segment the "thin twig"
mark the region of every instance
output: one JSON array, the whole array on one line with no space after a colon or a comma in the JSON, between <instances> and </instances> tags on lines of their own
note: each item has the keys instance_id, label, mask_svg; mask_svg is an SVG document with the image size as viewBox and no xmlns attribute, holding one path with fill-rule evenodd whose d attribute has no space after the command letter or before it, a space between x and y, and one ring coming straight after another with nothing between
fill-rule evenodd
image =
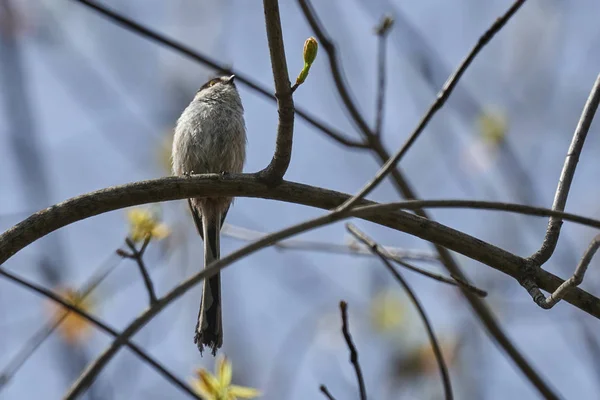
<instances>
[{"instance_id":1,"label":"thin twig","mask_svg":"<svg viewBox=\"0 0 600 400\"><path fill-rule=\"evenodd\" d=\"M121 334L100 320L78 307L64 300L50 291L40 286L3 269L4 268L0 268L0 274L8 279L37 293L59 304L63 307L85 319L103 331L116 338L120 338ZM157 361L150 356L143 350L133 343L129 342L129 339L125 339L122 343L128 347L145 362L146 362L169 381L195 399L201 400L198 394L183 381L178 378L169 371Z\"/></svg>"},{"instance_id":2,"label":"thin twig","mask_svg":"<svg viewBox=\"0 0 600 400\"><path fill-rule=\"evenodd\" d=\"M579 285L583 280L588 267L593 257L600 246L600 235L597 235L591 242L575 270L574 274L567 280L562 283L553 293L546 297L540 292L534 296L534 301L541 307L545 309L550 309L555 305L573 288Z\"/></svg>"},{"instance_id":3,"label":"thin twig","mask_svg":"<svg viewBox=\"0 0 600 400\"><path fill-rule=\"evenodd\" d=\"M417 273L447 284L463 288L467 290L480 297L487 297L487 292L483 290L478 288L471 284L466 282L459 278L454 277L452 278L448 278L442 275L434 273L412 265L400 259L398 259L391 254L388 253L382 245L379 248L380 253L385 255L386 258L393 261L399 265L407 269Z\"/></svg>"},{"instance_id":4,"label":"thin twig","mask_svg":"<svg viewBox=\"0 0 600 400\"><path fill-rule=\"evenodd\" d=\"M459 279L453 278L448 278L442 275L434 273L407 263L405 259L414 259L419 261L438 262L440 261L433 256L413 250L407 250L391 247L382 247L381 250L385 253L387 257L405 268L438 281L455 286L463 286L475 294L481 297L487 296L487 292ZM317 241L299 240L295 240L291 239L274 244L272 247L284 250L303 250L320 251L330 253L352 254L373 256L373 253L365 246L357 242L349 244L325 243ZM255 240L265 235L265 233L235 226L229 224L225 224L221 232L222 235L241 240L248 241Z\"/></svg>"},{"instance_id":5,"label":"thin twig","mask_svg":"<svg viewBox=\"0 0 600 400\"><path fill-rule=\"evenodd\" d=\"M306 250L330 253L372 256L372 253L366 248L355 241L347 244L335 243L331 243L320 241L315 241L300 239L291 239L274 244L273 247L284 250ZM439 263L439 258L429 252L415 249L408 249L386 246L385 250L393 257L404 261L409 260L432 263ZM221 231L221 235L232 238L245 241L250 241L255 240L265 235L267 233L225 223Z\"/></svg>"},{"instance_id":6,"label":"thin twig","mask_svg":"<svg viewBox=\"0 0 600 400\"><path fill-rule=\"evenodd\" d=\"M45 341L61 324L67 317L70 313L66 312L50 324L46 324L33 334L24 345L17 353L7 364L0 374L0 389L12 379L18 371L25 363ZM84 284L78 292L82 300L86 298L121 262L117 259L118 262L106 267L109 261L112 261L112 257L98 267L96 272L88 282Z\"/></svg>"},{"instance_id":7,"label":"thin twig","mask_svg":"<svg viewBox=\"0 0 600 400\"><path fill-rule=\"evenodd\" d=\"M341 301L339 305L341 314L342 322L342 332L350 352L350 361L354 368L356 375L359 388L360 396L360 400L366 400L367 398L366 389L363 376L358 358L358 352L352 340L349 330L348 318L347 313L347 304L345 301Z\"/></svg>"},{"instance_id":8,"label":"thin twig","mask_svg":"<svg viewBox=\"0 0 600 400\"><path fill-rule=\"evenodd\" d=\"M424 309L416 295L406 281L402 276L399 271L394 268L385 255L381 253L378 244L361 231L351 223L347 223L346 226L349 232L359 240L370 248L374 254L378 256L393 276L404 289L415 306L425 326L440 372L445 394L445 398L449 400L453 399L451 383L447 367L440 346L428 317Z\"/></svg>"},{"instance_id":9,"label":"thin twig","mask_svg":"<svg viewBox=\"0 0 600 400\"><path fill-rule=\"evenodd\" d=\"M273 101L277 100L270 90L264 87L247 75L242 72L232 69L223 63L217 61L159 33L136 22L92 0L71 0L90 8L115 23L133 32L157 43L173 50L191 59L218 71L229 75L236 74L236 82L242 83L269 99ZM348 138L342 133L329 126L324 122L319 120L302 109L295 107L295 112L299 117L331 138L341 144L350 148L364 148L369 147L364 143Z\"/></svg>"},{"instance_id":10,"label":"thin twig","mask_svg":"<svg viewBox=\"0 0 600 400\"><path fill-rule=\"evenodd\" d=\"M484 47L518 10L524 4L525 0L517 0L508 10L505 14L496 20L492 25L479 39L477 43L455 71L448 79L438 94L436 98L415 129L397 152L382 166L373 179L369 182L351 199L338 208L340 210L346 210L353 206L358 200L363 198L371 192L387 175L396 165L411 147L437 112L445 103L460 79L475 58ZM299 0L302 2L308 1L306 0Z\"/></svg>"},{"instance_id":11,"label":"thin twig","mask_svg":"<svg viewBox=\"0 0 600 400\"><path fill-rule=\"evenodd\" d=\"M320 385L319 390L326 396L328 400L336 400L331 393L330 393L325 385Z\"/></svg>"},{"instance_id":12,"label":"thin twig","mask_svg":"<svg viewBox=\"0 0 600 400\"><path fill-rule=\"evenodd\" d=\"M125 242L132 252L131 254L121 251L116 252L122 256L128 258L133 259L137 264L141 274L149 296L150 305L156 303L157 299L153 284L147 269L144 262L143 257L146 249L151 239L151 236L148 236L144 241L140 250L138 250L134 242L130 238L126 238Z\"/></svg>"},{"instance_id":13,"label":"thin twig","mask_svg":"<svg viewBox=\"0 0 600 400\"><path fill-rule=\"evenodd\" d=\"M263 0L267 36L275 87L275 96L277 100L279 116L275 152L271 161L267 167L259 172L259 177L272 185L277 184L281 182L290 163L292 151L294 120L294 106L285 53L278 0Z\"/></svg>"},{"instance_id":14,"label":"thin twig","mask_svg":"<svg viewBox=\"0 0 600 400\"><path fill-rule=\"evenodd\" d=\"M573 136L563 167L559 180L552 208L553 210L564 211L567 199L578 161L588 132L597 109L600 103L600 75L598 75L586 102ZM537 265L543 265L552 256L557 244L563 219L550 217L545 237L540 249L533 255L529 258Z\"/></svg>"},{"instance_id":15,"label":"thin twig","mask_svg":"<svg viewBox=\"0 0 600 400\"><path fill-rule=\"evenodd\" d=\"M386 74L387 56L386 58L387 50L387 42L388 34L393 24L393 19L389 16L385 16L376 28L376 33L378 37L378 83L376 109L376 116L374 132L375 136L380 136L382 131L383 119L385 104Z\"/></svg>"}]
</instances>

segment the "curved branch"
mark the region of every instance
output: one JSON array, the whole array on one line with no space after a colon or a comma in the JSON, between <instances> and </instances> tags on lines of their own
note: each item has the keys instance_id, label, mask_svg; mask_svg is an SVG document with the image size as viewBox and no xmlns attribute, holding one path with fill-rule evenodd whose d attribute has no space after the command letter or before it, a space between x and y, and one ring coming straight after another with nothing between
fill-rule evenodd
<instances>
[{"instance_id":1,"label":"curved branch","mask_svg":"<svg viewBox=\"0 0 600 400\"><path fill-rule=\"evenodd\" d=\"M266 29L276 92L275 96L277 100L279 117L275 152L271 161L265 169L259 172L259 176L271 184L277 184L281 182L291 160L294 122L294 106L285 53L280 17L278 0L263 0Z\"/></svg>"},{"instance_id":2,"label":"curved branch","mask_svg":"<svg viewBox=\"0 0 600 400\"><path fill-rule=\"evenodd\" d=\"M437 242L454 250L471 254L471 258L479 260L493 260L498 263L494 268L517 274L521 269L521 263L526 260L465 234L426 219L403 212L382 215L379 209L390 205L371 205L350 210L347 214L331 213L287 228L270 234L212 263L200 272L184 281L129 324L121 334L83 373L69 391L66 400L74 399L93 383L96 377L104 367L116 354L125 343L163 309L203 280L209 278L237 260L292 236L354 216L364 218L371 216L369 220L387 226L386 222L396 220L399 229L425 239ZM590 308L589 312L600 318L600 300L577 288L568 293L564 300L571 302L581 302ZM562 283L560 279L547 272L540 270L539 274L549 279L555 279L554 285ZM545 284L543 279L539 278L540 285Z\"/></svg>"},{"instance_id":3,"label":"curved branch","mask_svg":"<svg viewBox=\"0 0 600 400\"><path fill-rule=\"evenodd\" d=\"M42 210L9 229L0 236L0 265L26 246L55 230L86 218L123 208L142 204L214 195L233 197L252 197L282 201L330 210L340 205L351 196L346 194L307 185L285 181L275 188L270 188L254 176L247 174L234 174L223 176L219 174L206 174L187 177L169 177L133 183L104 189L79 196ZM554 216L599 228L600 221L567 213L513 204L451 200L409 201L382 206L363 199L359 204L369 206L351 210L348 216L354 216L413 235L462 254L518 279L524 259L478 239L435 222L404 212L391 212L400 209L418 209L431 206L475 207L515 212L540 216ZM579 288L574 288L565 296L565 300L586 312L600 319L600 300ZM565 281L548 272L540 269L533 275L542 290L553 292Z\"/></svg>"}]
</instances>

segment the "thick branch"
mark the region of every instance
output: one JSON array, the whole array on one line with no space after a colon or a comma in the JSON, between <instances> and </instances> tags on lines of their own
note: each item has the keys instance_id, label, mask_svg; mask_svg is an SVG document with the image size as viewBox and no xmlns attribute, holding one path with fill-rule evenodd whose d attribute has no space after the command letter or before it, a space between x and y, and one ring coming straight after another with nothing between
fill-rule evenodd
<instances>
[{"instance_id":1,"label":"thick branch","mask_svg":"<svg viewBox=\"0 0 600 400\"><path fill-rule=\"evenodd\" d=\"M142 204L214 195L230 197L255 197L290 202L329 210L338 206L350 197L346 194L301 184L285 181L275 188L270 188L252 175L238 174L223 176L219 173L186 177L169 177L124 185L101 190L76 197L38 212L0 235L0 265L31 243L60 228L80 220L114 210ZM485 242L432 221L404 212L388 212L397 209L420 209L430 204L439 206L445 202L437 201L410 201L388 206L383 210L371 209L351 210L350 214L390 228L408 233L462 254L518 279L525 260ZM575 288L567 293L565 300L600 319L600 300L579 288ZM599 228L600 222L575 215L511 204L506 204L506 211L537 215L552 215ZM564 281L547 271L539 270L534 272L534 278L541 289L552 293ZM504 210L503 203L489 203L491 209ZM465 201L464 205L479 205L483 209L484 202ZM461 201L448 201L448 205L460 206ZM360 204L365 205L374 203L362 200Z\"/></svg>"},{"instance_id":2,"label":"thick branch","mask_svg":"<svg viewBox=\"0 0 600 400\"><path fill-rule=\"evenodd\" d=\"M581 115L570 145L559 180L552 208L553 210L564 211L571 184L573 179L576 167L588 132L597 109L600 103L600 75L598 75L589 95ZM549 222L544 240L541 247L530 259L537 265L542 265L552 256L557 244L563 219L551 217Z\"/></svg>"},{"instance_id":3,"label":"thick branch","mask_svg":"<svg viewBox=\"0 0 600 400\"><path fill-rule=\"evenodd\" d=\"M409 285L399 272L392 265L387 258L381 251L379 245L369 237L352 224L348 223L346 226L349 232L360 241L369 247L372 252L379 257L386 267L398 282L404 289L416 308L425 326L440 372L444 389L445 398L451 400L453 397L449 373L435 333L424 308Z\"/></svg>"},{"instance_id":4,"label":"thick branch","mask_svg":"<svg viewBox=\"0 0 600 400\"><path fill-rule=\"evenodd\" d=\"M277 100L279 117L275 153L269 165L259 173L260 177L270 184L277 184L282 181L284 175L290 163L292 151L294 120L294 106L285 53L279 10L278 0L263 0L266 28L276 92L275 96Z\"/></svg>"}]
</instances>

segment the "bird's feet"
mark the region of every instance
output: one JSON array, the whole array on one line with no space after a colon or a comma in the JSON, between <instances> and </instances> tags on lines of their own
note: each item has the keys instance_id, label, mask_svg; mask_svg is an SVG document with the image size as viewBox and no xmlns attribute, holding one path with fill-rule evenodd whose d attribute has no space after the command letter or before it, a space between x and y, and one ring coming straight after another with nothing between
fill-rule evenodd
<instances>
[{"instance_id":1,"label":"bird's feet","mask_svg":"<svg viewBox=\"0 0 600 400\"><path fill-rule=\"evenodd\" d=\"M195 174L193 170L191 171L189 171L183 172L183 176L188 177L186 178L190 178L193 175Z\"/></svg>"}]
</instances>

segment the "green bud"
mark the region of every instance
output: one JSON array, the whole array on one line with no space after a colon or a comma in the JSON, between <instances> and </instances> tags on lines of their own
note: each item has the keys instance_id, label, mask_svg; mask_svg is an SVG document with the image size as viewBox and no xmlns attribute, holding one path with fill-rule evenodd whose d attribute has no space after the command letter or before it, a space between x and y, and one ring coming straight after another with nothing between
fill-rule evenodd
<instances>
[{"instance_id":1,"label":"green bud","mask_svg":"<svg viewBox=\"0 0 600 400\"><path fill-rule=\"evenodd\" d=\"M318 49L318 43L314 37L310 37L305 41L303 53L304 62L310 67L316 58Z\"/></svg>"}]
</instances>

